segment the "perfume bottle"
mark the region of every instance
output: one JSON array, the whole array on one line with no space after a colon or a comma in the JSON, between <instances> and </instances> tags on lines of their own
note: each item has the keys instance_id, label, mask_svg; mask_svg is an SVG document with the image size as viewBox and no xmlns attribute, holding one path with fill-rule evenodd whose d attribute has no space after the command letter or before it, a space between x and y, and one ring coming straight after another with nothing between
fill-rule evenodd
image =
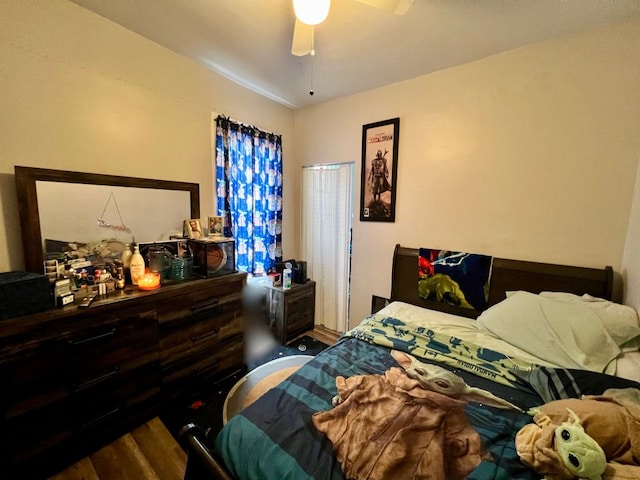
<instances>
[{"instance_id":1,"label":"perfume bottle","mask_svg":"<svg viewBox=\"0 0 640 480\"><path fill-rule=\"evenodd\" d=\"M123 267L119 266L118 266L116 270L115 281L115 288L118 289L124 289L125 287L125 283L124 272Z\"/></svg>"},{"instance_id":2,"label":"perfume bottle","mask_svg":"<svg viewBox=\"0 0 640 480\"><path fill-rule=\"evenodd\" d=\"M131 245L128 242L123 249L121 258L125 280L130 281L130 262L132 255Z\"/></svg>"}]
</instances>

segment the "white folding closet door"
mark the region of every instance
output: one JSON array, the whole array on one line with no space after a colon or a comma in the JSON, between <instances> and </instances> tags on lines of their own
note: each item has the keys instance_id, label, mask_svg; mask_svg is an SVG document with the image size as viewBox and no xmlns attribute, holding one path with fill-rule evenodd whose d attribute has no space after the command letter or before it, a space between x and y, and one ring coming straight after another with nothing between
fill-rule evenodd
<instances>
[{"instance_id":1,"label":"white folding closet door","mask_svg":"<svg viewBox=\"0 0 640 480\"><path fill-rule=\"evenodd\" d=\"M308 277L316 281L316 323L338 332L346 331L348 317L352 207L353 164L340 164L303 167L302 202L302 259L307 261Z\"/></svg>"}]
</instances>

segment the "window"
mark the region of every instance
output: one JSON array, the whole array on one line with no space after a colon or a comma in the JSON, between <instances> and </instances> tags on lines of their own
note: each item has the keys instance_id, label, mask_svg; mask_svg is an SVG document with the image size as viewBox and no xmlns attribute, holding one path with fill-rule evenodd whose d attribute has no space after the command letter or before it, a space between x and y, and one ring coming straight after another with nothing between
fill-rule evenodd
<instances>
[{"instance_id":1,"label":"window","mask_svg":"<svg viewBox=\"0 0 640 480\"><path fill-rule=\"evenodd\" d=\"M264 274L277 262L282 262L281 232L282 216L282 143L281 136L262 131L254 127L241 124L219 115L216 120L216 181L217 215L225 217L224 235L236 239L236 268L252 274Z\"/></svg>"}]
</instances>

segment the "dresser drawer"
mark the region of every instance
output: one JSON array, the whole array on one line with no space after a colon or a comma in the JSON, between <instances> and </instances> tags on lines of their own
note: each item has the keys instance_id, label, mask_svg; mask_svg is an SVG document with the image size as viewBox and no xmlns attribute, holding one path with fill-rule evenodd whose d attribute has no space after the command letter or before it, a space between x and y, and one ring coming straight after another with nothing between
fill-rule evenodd
<instances>
[{"instance_id":1,"label":"dresser drawer","mask_svg":"<svg viewBox=\"0 0 640 480\"><path fill-rule=\"evenodd\" d=\"M130 372L158 362L159 358L156 310L139 313L134 316L129 316L115 323L106 325L101 328L78 332L66 340L67 380L72 391L82 390L102 382L112 377L117 378L126 375Z\"/></svg>"},{"instance_id":2,"label":"dresser drawer","mask_svg":"<svg viewBox=\"0 0 640 480\"><path fill-rule=\"evenodd\" d=\"M243 322L242 291L245 280L244 276L221 277L206 280L208 287L190 291L179 297L158 304L158 323L163 396L166 400L180 396L196 388L204 382L215 377L241 368L243 360Z\"/></svg>"},{"instance_id":3,"label":"dresser drawer","mask_svg":"<svg viewBox=\"0 0 640 480\"><path fill-rule=\"evenodd\" d=\"M120 425L124 419L149 408L158 403L160 399L160 372L156 363L156 368L149 367L108 379L91 387L72 392L64 398L7 418L5 427L11 438L7 454L17 463L23 462L71 438L81 440L91 435L103 435Z\"/></svg>"},{"instance_id":4,"label":"dresser drawer","mask_svg":"<svg viewBox=\"0 0 640 480\"><path fill-rule=\"evenodd\" d=\"M185 357L191 356L205 350L209 349L234 337L241 337L243 327L242 322L241 292L234 292L221 296L217 296L196 304L184 305L169 312L160 307L160 317L160 357L163 368L168 364L181 361Z\"/></svg>"},{"instance_id":5,"label":"dresser drawer","mask_svg":"<svg viewBox=\"0 0 640 480\"><path fill-rule=\"evenodd\" d=\"M34 331L29 341L3 355L0 364L0 376L5 387L2 396L4 419L3 429L10 439L6 447L6 453L13 464L31 463L31 459L57 448L71 448L68 442L73 440L81 443L89 435L102 435L110 429L116 428L137 409L148 409L159 401L160 387L160 374L156 312L154 308L133 308L119 313L77 315L63 320L64 334L54 335L50 330L61 330L60 323L52 324L49 329Z\"/></svg>"},{"instance_id":6,"label":"dresser drawer","mask_svg":"<svg viewBox=\"0 0 640 480\"><path fill-rule=\"evenodd\" d=\"M232 337L226 342L204 349L189 357L184 357L179 361L169 364L163 371L162 385L167 393L168 398L177 396L193 388L195 382L201 384L210 379L239 369L243 362L244 349L241 337Z\"/></svg>"},{"instance_id":7,"label":"dresser drawer","mask_svg":"<svg viewBox=\"0 0 640 480\"><path fill-rule=\"evenodd\" d=\"M131 372L149 365L158 365L157 331L155 310L151 311L131 312L123 319L109 317L97 320L98 325L77 330L72 334L54 338L37 339L18 353L4 358L1 367L6 388L4 395L5 415L10 419L32 409L40 409L64 399L75 392L90 391L104 383L117 381Z\"/></svg>"},{"instance_id":8,"label":"dresser drawer","mask_svg":"<svg viewBox=\"0 0 640 480\"><path fill-rule=\"evenodd\" d=\"M196 322L200 319L213 316L220 312L224 305L230 303L238 303L240 302L243 285L242 279L235 279L228 282L219 282L214 286L202 287L191 290L177 297L157 303L158 317L158 322L162 330L166 323L180 322ZM225 277L219 277L218 280Z\"/></svg>"}]
</instances>

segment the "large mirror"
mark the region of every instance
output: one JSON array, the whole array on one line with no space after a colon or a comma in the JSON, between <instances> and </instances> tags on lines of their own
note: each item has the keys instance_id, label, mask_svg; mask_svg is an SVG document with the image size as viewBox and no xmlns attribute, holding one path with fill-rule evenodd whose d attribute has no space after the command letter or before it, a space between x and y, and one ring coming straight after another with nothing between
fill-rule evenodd
<instances>
[{"instance_id":1,"label":"large mirror","mask_svg":"<svg viewBox=\"0 0 640 480\"><path fill-rule=\"evenodd\" d=\"M72 244L74 248L109 248L113 244L162 241L181 235L184 220L199 218L199 184L192 183L45 169L15 166L15 175L26 269L33 272L43 272L43 261L47 256L47 250L54 251L61 245Z\"/></svg>"}]
</instances>

